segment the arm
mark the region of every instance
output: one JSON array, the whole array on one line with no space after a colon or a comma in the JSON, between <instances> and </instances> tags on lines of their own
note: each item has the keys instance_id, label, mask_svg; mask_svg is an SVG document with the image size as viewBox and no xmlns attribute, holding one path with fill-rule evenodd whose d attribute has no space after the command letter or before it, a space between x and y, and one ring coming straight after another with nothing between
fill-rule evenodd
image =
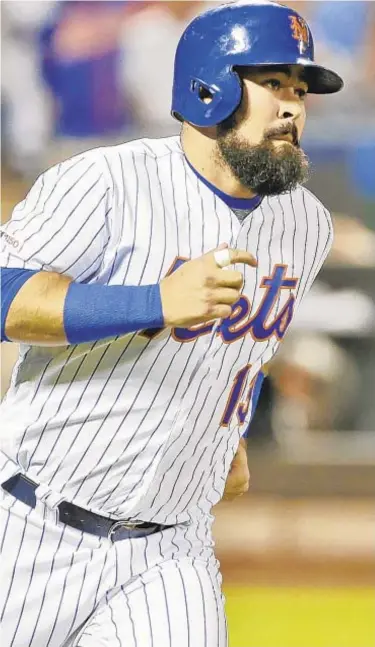
<instances>
[{"instance_id":1,"label":"arm","mask_svg":"<svg viewBox=\"0 0 375 647\"><path fill-rule=\"evenodd\" d=\"M52 272L26 272L26 281L13 296L11 286L2 290L2 302L10 302L9 310L2 308L2 339L40 345L61 345L90 342L113 336L130 333L149 327L158 327L164 324L159 285L141 286L122 286L88 285L73 282L70 277ZM25 274L24 270L2 270L2 284L6 284L3 274L9 272L17 278L17 273Z\"/></svg>"},{"instance_id":2,"label":"arm","mask_svg":"<svg viewBox=\"0 0 375 647\"><path fill-rule=\"evenodd\" d=\"M110 184L106 178L96 151L91 151L86 155L72 159L51 169L38 180L24 202L15 208L12 220L3 228L2 284L2 339L41 345L63 345L90 342L151 328L182 325L188 326L218 318L229 316L232 304L238 299L243 280L241 273L222 269L217 266L212 252L188 262L158 284L144 286L104 285L97 280L109 242L115 255L117 240L110 231L118 221L119 213L115 212L111 221L112 204ZM231 263L243 262L254 267L256 261L247 251L231 250Z\"/></svg>"},{"instance_id":3,"label":"arm","mask_svg":"<svg viewBox=\"0 0 375 647\"><path fill-rule=\"evenodd\" d=\"M211 252L186 264L159 284L142 286L111 286L96 284L80 284L73 281L70 277L53 272L39 272L10 268L2 270L2 339L40 345L60 345L84 343L151 328L180 325L190 325L217 317L232 310L229 303L233 303L238 299L242 278L241 273L221 270L215 265L214 254ZM218 287L207 292L206 282L211 283L215 274L226 284L238 287ZM253 263L253 259L239 250L233 250L233 258L243 258L245 262Z\"/></svg>"}]
</instances>

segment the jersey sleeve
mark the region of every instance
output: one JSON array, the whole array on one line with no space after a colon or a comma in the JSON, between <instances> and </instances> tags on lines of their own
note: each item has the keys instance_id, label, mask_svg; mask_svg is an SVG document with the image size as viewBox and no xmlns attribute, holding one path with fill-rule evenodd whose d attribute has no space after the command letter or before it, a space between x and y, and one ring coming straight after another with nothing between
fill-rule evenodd
<instances>
[{"instance_id":1,"label":"jersey sleeve","mask_svg":"<svg viewBox=\"0 0 375 647\"><path fill-rule=\"evenodd\" d=\"M105 250L109 240L108 216L111 209L111 191L104 174L101 162L96 151L90 151L72 158L51 168L39 177L24 200L15 207L11 219L1 227L1 266L50 271L68 275L78 282L84 282L95 276L100 268Z\"/></svg>"}]
</instances>

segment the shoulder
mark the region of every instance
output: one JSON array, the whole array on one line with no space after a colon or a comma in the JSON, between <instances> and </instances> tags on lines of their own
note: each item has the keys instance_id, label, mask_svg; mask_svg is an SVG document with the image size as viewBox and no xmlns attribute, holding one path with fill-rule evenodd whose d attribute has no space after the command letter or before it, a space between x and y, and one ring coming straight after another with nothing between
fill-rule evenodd
<instances>
[{"instance_id":1,"label":"shoulder","mask_svg":"<svg viewBox=\"0 0 375 647\"><path fill-rule=\"evenodd\" d=\"M300 186L292 192L297 199L301 200L304 206L306 212L308 216L315 214L315 216L324 223L325 222L328 228L332 230L332 220L331 215L329 211L323 204L310 190L303 186Z\"/></svg>"},{"instance_id":2,"label":"shoulder","mask_svg":"<svg viewBox=\"0 0 375 647\"><path fill-rule=\"evenodd\" d=\"M293 222L298 223L304 228L306 224L314 223L327 229L332 232L333 228L331 215L329 211L323 204L310 190L300 184L292 191L269 198L267 198L273 210L277 209L283 212L284 216L289 216ZM308 225L307 229L312 229Z\"/></svg>"},{"instance_id":3,"label":"shoulder","mask_svg":"<svg viewBox=\"0 0 375 647\"><path fill-rule=\"evenodd\" d=\"M158 160L168 156L173 156L175 155L184 156L178 136L167 137L154 139L144 138L123 143L115 146L103 147L91 152L99 154L110 166L121 160L123 164L135 164L141 158L143 159L148 158Z\"/></svg>"},{"instance_id":4,"label":"shoulder","mask_svg":"<svg viewBox=\"0 0 375 647\"><path fill-rule=\"evenodd\" d=\"M109 184L115 189L120 184L126 184L127 180L131 177L135 178L139 169L150 163L156 163L168 157L183 157L183 152L181 146L179 136L168 137L153 139L145 138L134 140L113 146L106 146L90 150L85 153L86 158L98 164L101 168Z\"/></svg>"}]
</instances>

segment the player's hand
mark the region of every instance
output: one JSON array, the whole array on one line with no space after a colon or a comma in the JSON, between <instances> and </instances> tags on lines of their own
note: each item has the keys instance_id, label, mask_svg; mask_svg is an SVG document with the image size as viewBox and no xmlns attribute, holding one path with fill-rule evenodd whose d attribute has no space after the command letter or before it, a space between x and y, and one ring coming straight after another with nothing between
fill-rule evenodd
<instances>
[{"instance_id":1,"label":"player's hand","mask_svg":"<svg viewBox=\"0 0 375 647\"><path fill-rule=\"evenodd\" d=\"M243 273L226 268L219 267L215 258L215 251L227 248L225 243L218 248L201 256L185 263L176 271L162 280L160 284L161 298L165 325L172 327L189 327L196 324L229 317L232 311L231 307L240 297L243 281ZM257 263L254 257L247 251L238 249L228 248L230 259L230 264L242 263L255 268Z\"/></svg>"},{"instance_id":2,"label":"player's hand","mask_svg":"<svg viewBox=\"0 0 375 647\"><path fill-rule=\"evenodd\" d=\"M250 484L250 475L247 458L246 443L246 439L241 439L239 445L237 452L234 457L231 466L227 479L222 500L225 501L231 501L247 492Z\"/></svg>"}]
</instances>

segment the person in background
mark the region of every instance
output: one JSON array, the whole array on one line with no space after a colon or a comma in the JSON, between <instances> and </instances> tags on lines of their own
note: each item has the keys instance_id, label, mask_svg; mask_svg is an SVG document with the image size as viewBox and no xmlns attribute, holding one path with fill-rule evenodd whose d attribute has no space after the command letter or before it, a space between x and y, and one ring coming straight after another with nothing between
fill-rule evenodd
<instances>
[{"instance_id":1,"label":"person in background","mask_svg":"<svg viewBox=\"0 0 375 647\"><path fill-rule=\"evenodd\" d=\"M43 64L43 75L50 88L55 100L56 110L56 134L61 138L71 138L84 141L87 147L87 139L116 136L132 127L134 119L127 92L120 79L119 72L123 54L120 38L123 23L126 19L131 4L120 0L115 2L98 0L94 2L88 1L75 0L59 2L59 9L54 21L42 32L41 41Z\"/></svg>"},{"instance_id":2,"label":"person in background","mask_svg":"<svg viewBox=\"0 0 375 647\"><path fill-rule=\"evenodd\" d=\"M149 136L169 134L173 131L177 132L178 128L170 115L170 89L172 84L174 55L180 35L191 18L204 8L205 2L192 2L169 0L165 1L141 2L142 10L138 12L133 12L123 24L122 38L125 55L123 60L122 73L125 86L131 90L132 98L141 132Z\"/></svg>"},{"instance_id":3,"label":"person in background","mask_svg":"<svg viewBox=\"0 0 375 647\"><path fill-rule=\"evenodd\" d=\"M34 178L36 173L42 170L44 153L51 135L53 126L51 104L49 93L40 75L41 62L38 41L40 28L52 15L58 3L53 0L33 1L34 2L4 0L1 4L2 26L2 47L1 82L5 159L8 166L18 174Z\"/></svg>"}]
</instances>

